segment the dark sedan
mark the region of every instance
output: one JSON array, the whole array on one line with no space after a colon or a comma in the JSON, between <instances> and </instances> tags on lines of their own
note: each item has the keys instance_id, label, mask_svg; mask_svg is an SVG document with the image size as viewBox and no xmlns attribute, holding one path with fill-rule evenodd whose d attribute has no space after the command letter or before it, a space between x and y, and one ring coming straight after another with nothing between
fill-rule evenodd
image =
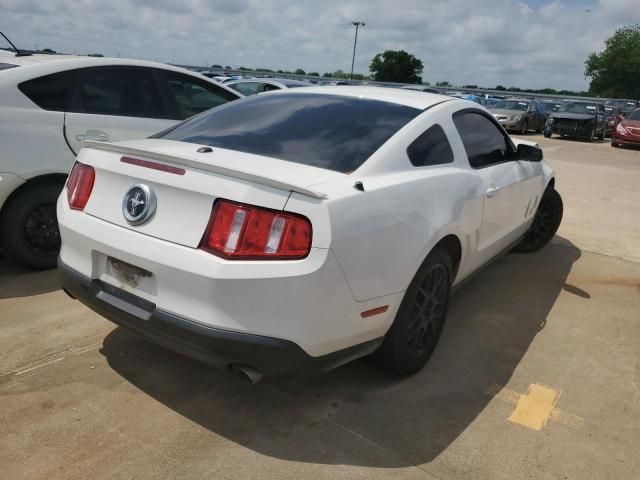
<instances>
[{"instance_id":1,"label":"dark sedan","mask_svg":"<svg viewBox=\"0 0 640 480\"><path fill-rule=\"evenodd\" d=\"M560 107L557 111L550 114L545 126L544 132L544 136L549 138L554 134L571 137L584 139L590 141L595 138L603 140L605 135L607 119L603 105L594 102L570 101Z\"/></svg>"}]
</instances>

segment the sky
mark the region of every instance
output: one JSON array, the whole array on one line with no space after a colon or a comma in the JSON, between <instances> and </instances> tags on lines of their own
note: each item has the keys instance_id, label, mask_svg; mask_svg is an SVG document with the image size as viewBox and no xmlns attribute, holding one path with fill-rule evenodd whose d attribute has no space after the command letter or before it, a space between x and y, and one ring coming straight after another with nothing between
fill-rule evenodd
<instances>
[{"instance_id":1,"label":"sky","mask_svg":"<svg viewBox=\"0 0 640 480\"><path fill-rule=\"evenodd\" d=\"M584 62L589 53L603 50L605 40L619 27L640 22L640 0L363 0L109 0L0 0L0 29L20 48L51 48L59 52L83 54L97 52L109 56L118 56L192 65L224 65L324 72L350 69L354 35L350 22L356 20L367 23L359 32L354 72L368 74L368 67L375 54L387 50L406 50L424 63L423 80L431 82L444 81L459 85L472 84L489 87L500 85L525 88L588 89L588 80L584 76Z\"/></svg>"}]
</instances>

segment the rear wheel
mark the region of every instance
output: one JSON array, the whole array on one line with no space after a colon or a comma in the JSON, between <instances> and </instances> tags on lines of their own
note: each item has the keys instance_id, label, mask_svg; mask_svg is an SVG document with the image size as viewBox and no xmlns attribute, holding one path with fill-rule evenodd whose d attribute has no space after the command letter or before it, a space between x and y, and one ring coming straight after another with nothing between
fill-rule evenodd
<instances>
[{"instance_id":1,"label":"rear wheel","mask_svg":"<svg viewBox=\"0 0 640 480\"><path fill-rule=\"evenodd\" d=\"M552 239L560 225L563 214L563 203L560 194L552 187L548 187L544 193L535 215L533 222L521 240L512 250L514 253L528 253L536 251L540 249L544 246Z\"/></svg>"},{"instance_id":2,"label":"rear wheel","mask_svg":"<svg viewBox=\"0 0 640 480\"><path fill-rule=\"evenodd\" d=\"M552 131L550 129L546 129L545 127L544 133L545 134L543 134L545 138L551 138L552 134Z\"/></svg>"},{"instance_id":3,"label":"rear wheel","mask_svg":"<svg viewBox=\"0 0 640 480\"><path fill-rule=\"evenodd\" d=\"M603 127L602 131L598 137L598 138L600 141L604 141L605 137L605 130Z\"/></svg>"},{"instance_id":4,"label":"rear wheel","mask_svg":"<svg viewBox=\"0 0 640 480\"><path fill-rule=\"evenodd\" d=\"M373 356L376 362L393 373L401 375L410 375L422 369L432 354L439 340L446 318L453 271L451 258L442 248L432 252L423 263L406 292L395 319L380 348Z\"/></svg>"},{"instance_id":5,"label":"rear wheel","mask_svg":"<svg viewBox=\"0 0 640 480\"><path fill-rule=\"evenodd\" d=\"M60 246L60 237L56 214L56 202L62 188L62 183L36 185L23 190L13 197L4 210L0 224L0 241L7 259L14 263L38 270L55 268Z\"/></svg>"},{"instance_id":6,"label":"rear wheel","mask_svg":"<svg viewBox=\"0 0 640 480\"><path fill-rule=\"evenodd\" d=\"M612 141L611 143L611 147L616 148L618 148L620 145L617 143Z\"/></svg>"}]
</instances>

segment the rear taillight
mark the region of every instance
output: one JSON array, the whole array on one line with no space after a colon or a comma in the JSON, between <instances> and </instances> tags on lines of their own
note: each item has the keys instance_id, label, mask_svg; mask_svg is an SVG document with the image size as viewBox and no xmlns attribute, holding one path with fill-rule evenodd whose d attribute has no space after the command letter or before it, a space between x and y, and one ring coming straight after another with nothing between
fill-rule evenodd
<instances>
[{"instance_id":1,"label":"rear taillight","mask_svg":"<svg viewBox=\"0 0 640 480\"><path fill-rule=\"evenodd\" d=\"M201 248L222 257L230 259L297 259L306 257L310 251L312 235L312 228L310 222L305 216L222 200L217 200L214 205L209 223L201 243Z\"/></svg>"},{"instance_id":2,"label":"rear taillight","mask_svg":"<svg viewBox=\"0 0 640 480\"><path fill-rule=\"evenodd\" d=\"M92 166L76 162L72 169L67 182L67 196L69 205L71 209L79 210L83 210L87 203L91 194L95 178L95 172Z\"/></svg>"}]
</instances>

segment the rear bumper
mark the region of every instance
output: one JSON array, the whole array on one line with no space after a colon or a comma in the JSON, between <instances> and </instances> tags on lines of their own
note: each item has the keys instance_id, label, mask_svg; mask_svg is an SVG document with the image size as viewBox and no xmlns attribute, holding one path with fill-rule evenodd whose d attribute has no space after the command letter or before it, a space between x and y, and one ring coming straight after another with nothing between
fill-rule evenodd
<instances>
[{"instance_id":1,"label":"rear bumper","mask_svg":"<svg viewBox=\"0 0 640 480\"><path fill-rule=\"evenodd\" d=\"M374 351L382 343L382 338L375 339L318 357L312 357L292 341L264 336L223 330L204 325L157 308L153 303L96 279L91 279L77 272L59 260L58 265L62 288L70 295L111 321L126 328L163 347L222 369L226 369L233 365L251 366L270 378L286 378L295 376L322 373Z\"/></svg>"}]
</instances>

